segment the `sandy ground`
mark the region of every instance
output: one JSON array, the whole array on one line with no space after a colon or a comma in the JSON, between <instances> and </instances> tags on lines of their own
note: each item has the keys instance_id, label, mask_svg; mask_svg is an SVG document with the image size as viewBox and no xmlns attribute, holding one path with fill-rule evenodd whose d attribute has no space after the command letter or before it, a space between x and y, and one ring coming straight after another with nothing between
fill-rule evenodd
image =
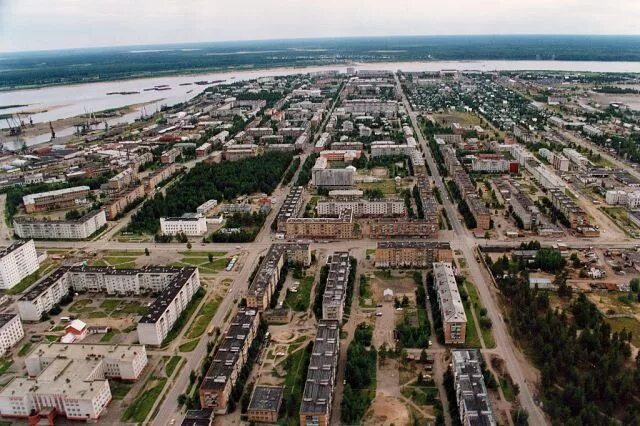
<instances>
[{"instance_id":1,"label":"sandy ground","mask_svg":"<svg viewBox=\"0 0 640 426\"><path fill-rule=\"evenodd\" d=\"M407 425L410 423L410 415L406 406L396 397L379 395L373 402L367 415L363 421L364 425L376 426Z\"/></svg>"}]
</instances>

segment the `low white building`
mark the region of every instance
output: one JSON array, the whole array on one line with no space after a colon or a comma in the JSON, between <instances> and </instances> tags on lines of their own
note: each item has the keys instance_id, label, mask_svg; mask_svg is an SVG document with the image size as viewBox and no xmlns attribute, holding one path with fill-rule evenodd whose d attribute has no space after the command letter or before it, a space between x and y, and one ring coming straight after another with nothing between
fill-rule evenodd
<instances>
[{"instance_id":1,"label":"low white building","mask_svg":"<svg viewBox=\"0 0 640 426\"><path fill-rule=\"evenodd\" d=\"M87 214L80 218L75 220L55 220L33 219L25 217L16 218L13 223L14 227L14 231L20 238L49 239L65 239L76 240L88 238L107 224L106 215L104 210L96 210Z\"/></svg>"},{"instance_id":2,"label":"low white building","mask_svg":"<svg viewBox=\"0 0 640 426\"><path fill-rule=\"evenodd\" d=\"M197 207L196 212L197 213L201 214L204 216L206 216L215 209L218 203L216 199L212 199L207 201L201 205Z\"/></svg>"},{"instance_id":3,"label":"low white building","mask_svg":"<svg viewBox=\"0 0 640 426\"><path fill-rule=\"evenodd\" d=\"M0 289L10 289L20 282L24 278L38 270L39 266L38 257L33 240L22 240L15 243L0 252Z\"/></svg>"},{"instance_id":4,"label":"low white building","mask_svg":"<svg viewBox=\"0 0 640 426\"><path fill-rule=\"evenodd\" d=\"M160 223L161 233L165 235L171 235L184 234L188 236L201 236L207 233L207 226L206 219L200 212L195 214L186 214L180 217L172 217L160 218Z\"/></svg>"},{"instance_id":5,"label":"low white building","mask_svg":"<svg viewBox=\"0 0 640 426\"><path fill-rule=\"evenodd\" d=\"M112 397L108 379L115 378L136 381L147 364L146 348L142 345L60 344L39 344L25 362L30 377L17 377L10 381L0 392L0 414L4 417L28 417L32 410L39 411L44 408L55 408L57 412L72 420L97 420L103 415Z\"/></svg>"},{"instance_id":6,"label":"low white building","mask_svg":"<svg viewBox=\"0 0 640 426\"><path fill-rule=\"evenodd\" d=\"M9 313L11 314L0 314L0 356L4 356L6 352L24 337L24 332L21 320L18 314Z\"/></svg>"}]
</instances>

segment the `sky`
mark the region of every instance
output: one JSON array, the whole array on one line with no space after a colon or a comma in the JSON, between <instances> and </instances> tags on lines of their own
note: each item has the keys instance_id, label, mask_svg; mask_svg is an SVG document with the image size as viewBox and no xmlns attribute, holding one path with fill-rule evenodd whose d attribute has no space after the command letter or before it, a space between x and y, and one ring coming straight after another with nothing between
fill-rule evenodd
<instances>
[{"instance_id":1,"label":"sky","mask_svg":"<svg viewBox=\"0 0 640 426\"><path fill-rule=\"evenodd\" d=\"M640 0L634 0L326 0L0 0L0 51L25 51L107 46L294 38L405 35L498 34L640 34Z\"/></svg>"}]
</instances>

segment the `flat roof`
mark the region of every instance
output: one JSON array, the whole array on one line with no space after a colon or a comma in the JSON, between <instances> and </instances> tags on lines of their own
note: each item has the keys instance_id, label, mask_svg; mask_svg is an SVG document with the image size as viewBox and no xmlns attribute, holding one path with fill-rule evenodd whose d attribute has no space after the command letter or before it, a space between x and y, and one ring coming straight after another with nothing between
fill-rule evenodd
<instances>
[{"instance_id":1,"label":"flat roof","mask_svg":"<svg viewBox=\"0 0 640 426\"><path fill-rule=\"evenodd\" d=\"M7 247L1 250L0 251L0 259L3 258L14 251L21 247L25 244L32 240L18 240Z\"/></svg>"},{"instance_id":2,"label":"flat roof","mask_svg":"<svg viewBox=\"0 0 640 426\"><path fill-rule=\"evenodd\" d=\"M20 314L14 313L7 313L3 314L0 314L0 328L4 327L7 323L14 319L15 317L19 315Z\"/></svg>"},{"instance_id":3,"label":"flat roof","mask_svg":"<svg viewBox=\"0 0 640 426\"><path fill-rule=\"evenodd\" d=\"M248 408L249 411L255 410L260 411L273 411L277 413L280 407L282 400L284 387L280 386L271 386L258 385L254 389Z\"/></svg>"},{"instance_id":4,"label":"flat roof","mask_svg":"<svg viewBox=\"0 0 640 426\"><path fill-rule=\"evenodd\" d=\"M65 194L84 191L90 191L90 186L79 186L75 187L67 188L45 192L33 194L25 195L23 198L23 204L31 204L35 203L37 199L46 197L63 195Z\"/></svg>"}]
</instances>

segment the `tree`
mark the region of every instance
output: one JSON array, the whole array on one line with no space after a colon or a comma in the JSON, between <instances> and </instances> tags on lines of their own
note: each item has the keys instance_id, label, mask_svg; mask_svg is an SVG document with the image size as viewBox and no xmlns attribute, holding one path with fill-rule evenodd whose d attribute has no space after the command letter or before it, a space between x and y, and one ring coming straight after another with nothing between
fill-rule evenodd
<instances>
[{"instance_id":1,"label":"tree","mask_svg":"<svg viewBox=\"0 0 640 426\"><path fill-rule=\"evenodd\" d=\"M186 246L188 250L191 250L192 249L192 245L189 241Z\"/></svg>"},{"instance_id":2,"label":"tree","mask_svg":"<svg viewBox=\"0 0 640 426\"><path fill-rule=\"evenodd\" d=\"M636 292L638 292L640 289L640 279L636 278L634 278L630 281L630 285L631 291Z\"/></svg>"},{"instance_id":3,"label":"tree","mask_svg":"<svg viewBox=\"0 0 640 426\"><path fill-rule=\"evenodd\" d=\"M425 349L421 349L423 350L420 353L420 361L424 363L428 361L428 356Z\"/></svg>"},{"instance_id":4,"label":"tree","mask_svg":"<svg viewBox=\"0 0 640 426\"><path fill-rule=\"evenodd\" d=\"M150 252L148 248L145 248L145 256L149 256L150 254Z\"/></svg>"},{"instance_id":5,"label":"tree","mask_svg":"<svg viewBox=\"0 0 640 426\"><path fill-rule=\"evenodd\" d=\"M212 263L213 261L213 255L212 253L208 253L208 259L209 263Z\"/></svg>"}]
</instances>

